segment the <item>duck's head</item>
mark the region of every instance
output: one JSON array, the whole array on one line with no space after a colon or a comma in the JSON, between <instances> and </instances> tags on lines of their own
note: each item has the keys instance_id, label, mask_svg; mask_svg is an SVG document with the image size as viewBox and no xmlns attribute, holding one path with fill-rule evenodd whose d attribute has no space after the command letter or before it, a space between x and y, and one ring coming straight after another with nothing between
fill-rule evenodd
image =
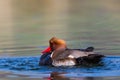
<instances>
[{"instance_id":1,"label":"duck's head","mask_svg":"<svg viewBox=\"0 0 120 80\"><path fill-rule=\"evenodd\" d=\"M62 48L67 48L66 43L64 40L54 37L52 37L49 41L49 47L42 51L42 53L48 53L55 50Z\"/></svg>"},{"instance_id":2,"label":"duck's head","mask_svg":"<svg viewBox=\"0 0 120 80\"><path fill-rule=\"evenodd\" d=\"M49 40L49 45L52 51L53 51L60 48L67 48L66 43L64 40L54 37Z\"/></svg>"}]
</instances>

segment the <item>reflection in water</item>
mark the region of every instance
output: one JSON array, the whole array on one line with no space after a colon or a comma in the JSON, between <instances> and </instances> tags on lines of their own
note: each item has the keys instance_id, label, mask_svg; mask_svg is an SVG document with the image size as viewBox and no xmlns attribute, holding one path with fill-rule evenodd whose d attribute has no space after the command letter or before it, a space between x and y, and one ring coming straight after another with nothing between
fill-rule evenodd
<instances>
[{"instance_id":1,"label":"reflection in water","mask_svg":"<svg viewBox=\"0 0 120 80\"><path fill-rule=\"evenodd\" d=\"M5 0L7 1L3 0L0 0L0 52L1 54L4 50L2 49L6 47L11 47L14 43L13 44L14 41L14 37L13 39L14 34L13 27L13 19L12 10L12 6L11 1L13 0Z\"/></svg>"},{"instance_id":2,"label":"reflection in water","mask_svg":"<svg viewBox=\"0 0 120 80\"><path fill-rule=\"evenodd\" d=\"M64 73L54 72L52 72L50 76L49 80L100 80L104 78L100 77L80 77L76 78L78 77L74 78L75 77L72 78L64 76Z\"/></svg>"},{"instance_id":3,"label":"reflection in water","mask_svg":"<svg viewBox=\"0 0 120 80\"><path fill-rule=\"evenodd\" d=\"M52 72L49 79L52 80L70 80L70 79L62 75L62 73L54 72Z\"/></svg>"},{"instance_id":4,"label":"reflection in water","mask_svg":"<svg viewBox=\"0 0 120 80\"><path fill-rule=\"evenodd\" d=\"M39 0L6 0L8 1L1 0L0 3L0 17L0 53L5 55L38 55L40 50L44 47L48 45L47 41L52 37L55 36L62 38L68 41L68 46L75 48L80 48L90 46L94 46L102 52L106 54L118 54L119 52L120 28L119 29L120 22L119 24L120 19L119 12L120 14L119 6L120 8L119 1L117 0L94 0L90 1L86 0L79 0L75 1L69 0L43 0L45 1ZM27 47L30 49L20 49L22 47ZM35 47L32 50L32 52L30 47ZM15 49L17 47L18 49ZM40 46L41 48L38 47Z\"/></svg>"},{"instance_id":5,"label":"reflection in water","mask_svg":"<svg viewBox=\"0 0 120 80\"><path fill-rule=\"evenodd\" d=\"M79 48L81 47L94 46L98 49L102 49L103 53L110 54L116 53L117 55L119 52L120 28L119 29L120 22L119 24L120 19L119 15L120 11L119 9L120 5L118 0L94 0L90 1L86 0L79 0L75 1L69 0L43 0L45 1L37 0L6 0L8 1L1 0L0 3L1 4L0 11L0 17L1 15L0 22L1 22L0 27L0 53L2 54L13 55L17 54L18 55L25 55L23 54L29 55L33 54L38 55L40 50L39 46L47 46L48 44L47 42L51 37L56 36L64 39L68 41L70 47ZM33 52L29 49L13 49L16 47L34 47ZM109 49L113 49L113 50L109 50ZM114 49L118 49L116 50L114 51Z\"/></svg>"}]
</instances>

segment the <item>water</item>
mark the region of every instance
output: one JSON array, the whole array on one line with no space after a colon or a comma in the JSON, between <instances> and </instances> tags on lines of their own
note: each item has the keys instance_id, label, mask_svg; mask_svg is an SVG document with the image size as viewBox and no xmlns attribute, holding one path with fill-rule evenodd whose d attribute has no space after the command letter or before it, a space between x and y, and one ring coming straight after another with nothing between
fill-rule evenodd
<instances>
[{"instance_id":1,"label":"water","mask_svg":"<svg viewBox=\"0 0 120 80\"><path fill-rule=\"evenodd\" d=\"M54 76L55 80L56 80L56 78L60 80L70 80L68 79L75 80L119 80L120 78L119 61L120 63L120 34L120 21L120 5L119 0L78 0L74 1L70 0L43 0L45 1L39 0L0 0L0 78L3 80L21 80L26 79L31 80L33 79L38 80L42 79L43 80L47 80L51 76L49 75ZM89 67L70 67L64 68L66 67L58 67L40 66L38 65L40 54L41 51L48 46L48 40L54 36L66 40L69 48L85 48L89 46L94 46L95 48L95 52L98 53L103 54L108 56L103 60L104 65L95 66Z\"/></svg>"},{"instance_id":2,"label":"water","mask_svg":"<svg viewBox=\"0 0 120 80\"><path fill-rule=\"evenodd\" d=\"M84 66L80 66L64 67L60 67L44 66L40 66L38 65L39 61L39 57L37 56L32 57L29 56L25 57L12 57L0 58L0 72L4 72L3 71L5 72L0 74L5 76L2 77L11 78L22 77L23 79L26 78L30 78L41 79L45 80L51 77L51 76L56 79L62 79L61 76L62 76L67 79L64 80L68 80L69 77L70 80L74 78L74 79L78 79L82 78L84 80L84 78L88 80L91 78L96 77L96 78L100 77L102 80L102 77L114 76L115 77L120 76L120 69L119 71L120 65L120 56L108 56L104 58L103 59L98 65Z\"/></svg>"}]
</instances>

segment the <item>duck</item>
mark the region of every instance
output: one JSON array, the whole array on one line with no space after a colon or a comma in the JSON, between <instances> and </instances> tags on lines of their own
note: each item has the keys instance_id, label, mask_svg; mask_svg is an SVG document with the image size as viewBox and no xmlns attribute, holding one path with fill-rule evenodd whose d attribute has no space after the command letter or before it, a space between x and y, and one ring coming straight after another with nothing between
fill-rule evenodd
<instances>
[{"instance_id":1,"label":"duck","mask_svg":"<svg viewBox=\"0 0 120 80\"><path fill-rule=\"evenodd\" d=\"M101 61L104 56L105 55L99 54L94 52L94 47L88 47L85 49L72 49L68 48L65 40L59 38L53 37L49 40L49 47L43 51L41 52L43 53L40 59L39 65L45 65L60 66L73 66L78 65L93 64L97 64Z\"/></svg>"}]
</instances>

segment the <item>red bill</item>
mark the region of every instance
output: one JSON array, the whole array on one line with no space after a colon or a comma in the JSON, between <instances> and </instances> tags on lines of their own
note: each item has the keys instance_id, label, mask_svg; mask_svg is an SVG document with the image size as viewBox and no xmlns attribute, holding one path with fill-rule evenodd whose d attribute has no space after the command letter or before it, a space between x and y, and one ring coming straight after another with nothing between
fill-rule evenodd
<instances>
[{"instance_id":1,"label":"red bill","mask_svg":"<svg viewBox=\"0 0 120 80\"><path fill-rule=\"evenodd\" d=\"M49 47L48 47L42 51L43 54L50 53L51 52L51 48Z\"/></svg>"}]
</instances>

